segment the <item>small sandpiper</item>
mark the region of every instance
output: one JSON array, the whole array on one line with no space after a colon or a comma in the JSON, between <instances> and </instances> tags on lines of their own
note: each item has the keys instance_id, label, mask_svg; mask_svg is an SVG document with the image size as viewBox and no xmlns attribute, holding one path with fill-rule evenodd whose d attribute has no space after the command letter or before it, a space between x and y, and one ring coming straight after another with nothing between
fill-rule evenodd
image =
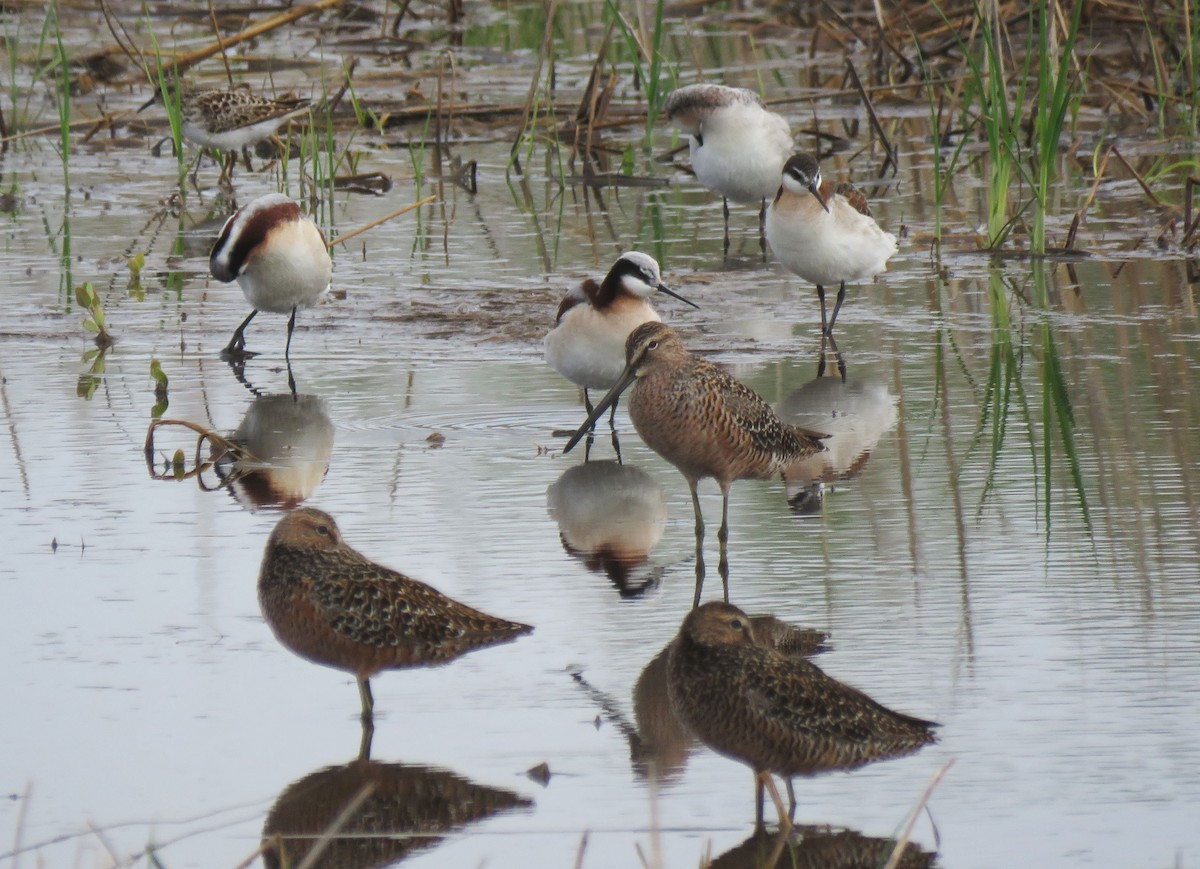
<instances>
[{"instance_id":1,"label":"small sandpiper","mask_svg":"<svg viewBox=\"0 0 1200 869\"><path fill-rule=\"evenodd\" d=\"M290 313L285 351L288 357L297 309L315 305L330 287L332 263L323 234L296 202L281 194L267 194L248 203L226 221L211 252L210 267L213 278L226 283L237 280L253 310L236 330L221 355L228 359L252 355L245 351L244 331L258 312Z\"/></svg>"},{"instance_id":2,"label":"small sandpiper","mask_svg":"<svg viewBox=\"0 0 1200 869\"><path fill-rule=\"evenodd\" d=\"M677 89L668 96L664 109L667 119L688 136L691 163L697 179L703 186L724 197L725 249L729 248L728 225L730 198L740 204L760 204L760 232L762 228L766 201L776 193L784 163L795 150L789 124L783 117L766 109L758 95L748 89L712 84L694 84Z\"/></svg>"},{"instance_id":3,"label":"small sandpiper","mask_svg":"<svg viewBox=\"0 0 1200 869\"><path fill-rule=\"evenodd\" d=\"M225 153L236 153L274 136L285 122L308 111L310 100L303 98L278 99L261 96L245 88L227 90L181 91L182 136L201 147ZM154 96L140 107L140 111L155 103L164 103L162 89L156 89ZM232 170L232 161L227 159L221 176L226 177Z\"/></svg>"},{"instance_id":4,"label":"small sandpiper","mask_svg":"<svg viewBox=\"0 0 1200 869\"><path fill-rule=\"evenodd\" d=\"M890 710L856 689L830 677L805 657L788 656L760 640L750 618L739 608L723 602L708 602L688 613L668 654L668 692L672 707L683 723L703 742L717 752L753 767L756 786L756 827L763 827L763 787L769 788L783 828L790 827L796 803L791 777L857 768L871 762L907 755L935 741L938 724ZM785 813L771 774L785 778L790 804Z\"/></svg>"},{"instance_id":5,"label":"small sandpiper","mask_svg":"<svg viewBox=\"0 0 1200 869\"><path fill-rule=\"evenodd\" d=\"M273 529L266 547L258 582L259 600L265 619L283 646L307 660L355 674L359 688L364 728L372 721L373 702L368 678L383 670L443 664L478 648L505 642L533 630L530 626L492 616L453 600L430 586L373 562L345 543L334 518L319 510L302 507L284 516Z\"/></svg>"},{"instance_id":6,"label":"small sandpiper","mask_svg":"<svg viewBox=\"0 0 1200 869\"><path fill-rule=\"evenodd\" d=\"M661 292L694 307L698 307L663 284L658 263L652 256L634 251L622 254L600 284L589 278L563 298L558 308L555 327L544 339L545 359L549 365L569 380L584 389L585 404L589 414L593 411L588 389L608 390L618 381L625 367L625 347L628 336L637 327L646 322L660 322L660 317L647 299L653 292ZM615 417L616 402L612 412Z\"/></svg>"},{"instance_id":7,"label":"small sandpiper","mask_svg":"<svg viewBox=\"0 0 1200 869\"><path fill-rule=\"evenodd\" d=\"M886 270L887 260L899 250L895 236L881 229L872 216L865 196L850 184L823 180L817 159L811 154L797 154L788 159L781 176L782 182L766 216L766 237L774 254L789 271L815 284L821 305L822 331L830 336L845 296L845 282L870 278ZM825 287L838 283L839 289L832 316L826 317Z\"/></svg>"}]
</instances>

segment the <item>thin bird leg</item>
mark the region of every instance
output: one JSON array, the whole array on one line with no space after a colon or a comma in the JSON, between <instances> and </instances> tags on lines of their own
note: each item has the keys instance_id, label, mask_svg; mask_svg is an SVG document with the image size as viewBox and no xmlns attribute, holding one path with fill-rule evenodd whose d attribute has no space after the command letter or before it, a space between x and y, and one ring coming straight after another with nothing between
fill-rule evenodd
<instances>
[{"instance_id":1,"label":"thin bird leg","mask_svg":"<svg viewBox=\"0 0 1200 869\"><path fill-rule=\"evenodd\" d=\"M724 237L723 235L723 255L727 258L730 246L729 225L729 213L728 199L723 196Z\"/></svg>"},{"instance_id":2,"label":"thin bird leg","mask_svg":"<svg viewBox=\"0 0 1200 869\"><path fill-rule=\"evenodd\" d=\"M364 726L373 721L373 698L369 683L369 678L365 677L359 677L357 681L360 695L362 714L362 719Z\"/></svg>"},{"instance_id":3,"label":"thin bird leg","mask_svg":"<svg viewBox=\"0 0 1200 869\"><path fill-rule=\"evenodd\" d=\"M247 327L254 318L258 312L255 308L237 328L223 352L227 356L241 354L244 352L245 343L244 332Z\"/></svg>"},{"instance_id":4,"label":"thin bird leg","mask_svg":"<svg viewBox=\"0 0 1200 869\"><path fill-rule=\"evenodd\" d=\"M760 780L770 794L776 809L781 830L790 829L793 825L785 809L781 798L770 771L764 771L758 774Z\"/></svg>"},{"instance_id":5,"label":"thin bird leg","mask_svg":"<svg viewBox=\"0 0 1200 869\"><path fill-rule=\"evenodd\" d=\"M704 524L697 489L699 481L688 479L694 509L695 517L695 577L696 577L693 608L698 607L700 603L705 575L705 567L703 555Z\"/></svg>"},{"instance_id":6,"label":"thin bird leg","mask_svg":"<svg viewBox=\"0 0 1200 869\"><path fill-rule=\"evenodd\" d=\"M285 345L285 360L290 360L290 343L294 329L297 313L297 306L294 306L291 313L288 323L286 344Z\"/></svg>"},{"instance_id":7,"label":"thin bird leg","mask_svg":"<svg viewBox=\"0 0 1200 869\"><path fill-rule=\"evenodd\" d=\"M373 719L367 718L362 720L362 729L360 741L360 748L358 758L361 761L369 761L374 731Z\"/></svg>"},{"instance_id":8,"label":"thin bird leg","mask_svg":"<svg viewBox=\"0 0 1200 869\"><path fill-rule=\"evenodd\" d=\"M832 315L829 321L828 332L832 335L833 328L846 294L845 282L841 281Z\"/></svg>"},{"instance_id":9,"label":"thin bird leg","mask_svg":"<svg viewBox=\"0 0 1200 869\"><path fill-rule=\"evenodd\" d=\"M614 427L611 432L611 441L616 457L617 464L622 464L623 462L621 454L619 438L617 432Z\"/></svg>"},{"instance_id":10,"label":"thin bird leg","mask_svg":"<svg viewBox=\"0 0 1200 869\"><path fill-rule=\"evenodd\" d=\"M729 568L727 552L728 528L727 520L729 495L729 486L725 484L722 488L723 499L722 516L722 523L718 533L719 549L719 561L718 568L722 581L724 602L729 603Z\"/></svg>"},{"instance_id":11,"label":"thin bird leg","mask_svg":"<svg viewBox=\"0 0 1200 869\"><path fill-rule=\"evenodd\" d=\"M583 391L584 393L585 407L589 418L594 410L594 407L590 401L589 393L587 388L585 387Z\"/></svg>"},{"instance_id":12,"label":"thin bird leg","mask_svg":"<svg viewBox=\"0 0 1200 869\"><path fill-rule=\"evenodd\" d=\"M756 832L765 831L764 816L764 790L763 777L764 773L760 773L756 771L754 775L755 777L756 799L756 815L755 828Z\"/></svg>"},{"instance_id":13,"label":"thin bird leg","mask_svg":"<svg viewBox=\"0 0 1200 869\"><path fill-rule=\"evenodd\" d=\"M789 822L794 822L794 817L797 804L792 779L789 777L785 779L789 803L788 808L788 818Z\"/></svg>"},{"instance_id":14,"label":"thin bird leg","mask_svg":"<svg viewBox=\"0 0 1200 869\"><path fill-rule=\"evenodd\" d=\"M821 307L821 314L822 332L827 334L829 330L827 321L826 308L825 291L823 285L817 284L816 289Z\"/></svg>"},{"instance_id":15,"label":"thin bird leg","mask_svg":"<svg viewBox=\"0 0 1200 869\"><path fill-rule=\"evenodd\" d=\"M615 435L615 415L619 402L619 398L613 401L609 419L610 425L610 429L612 429Z\"/></svg>"},{"instance_id":16,"label":"thin bird leg","mask_svg":"<svg viewBox=\"0 0 1200 869\"><path fill-rule=\"evenodd\" d=\"M765 234L765 220L767 204L765 197L761 202L759 216L759 227L760 233L759 237L760 247L764 262L767 260L767 242Z\"/></svg>"}]
</instances>

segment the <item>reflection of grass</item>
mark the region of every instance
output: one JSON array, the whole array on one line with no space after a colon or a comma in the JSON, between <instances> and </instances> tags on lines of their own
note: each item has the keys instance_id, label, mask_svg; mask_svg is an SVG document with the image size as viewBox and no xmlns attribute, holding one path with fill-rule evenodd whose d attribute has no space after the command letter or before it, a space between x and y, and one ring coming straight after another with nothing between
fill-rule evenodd
<instances>
[{"instance_id":1,"label":"reflection of grass","mask_svg":"<svg viewBox=\"0 0 1200 869\"><path fill-rule=\"evenodd\" d=\"M1040 358L1041 417L1039 450L1039 427L1034 417L1025 384L1025 371L1021 333L1014 330L1009 307L1011 288L1000 273L993 271L988 278L992 315L992 344L979 421L972 447L986 441L988 448L988 470L978 509L982 509L995 485L998 468L1010 428L1010 417L1020 421L1028 439L1029 456L1035 482L1034 493L1037 501L1045 505L1045 534L1050 535L1054 471L1056 460L1065 459L1084 523L1091 530L1090 512L1074 435L1075 419L1071 400L1051 322L1044 319L1035 327L1036 342L1031 348ZM1034 262L1035 294L1044 298L1047 294L1044 262Z\"/></svg>"}]
</instances>

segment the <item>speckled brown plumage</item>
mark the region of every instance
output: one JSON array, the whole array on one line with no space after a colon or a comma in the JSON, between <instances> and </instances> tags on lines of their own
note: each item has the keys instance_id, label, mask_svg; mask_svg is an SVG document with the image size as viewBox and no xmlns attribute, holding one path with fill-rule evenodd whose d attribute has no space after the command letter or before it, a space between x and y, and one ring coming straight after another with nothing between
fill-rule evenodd
<instances>
[{"instance_id":1,"label":"speckled brown plumage","mask_svg":"<svg viewBox=\"0 0 1200 869\"><path fill-rule=\"evenodd\" d=\"M314 508L301 508L281 518L267 543L258 583L260 605L268 623L283 646L310 661L354 673L363 691L364 717L370 717L369 677L382 670L444 663L474 649L512 639L531 630L529 626L488 615L449 598L428 585L371 561L345 543L332 517Z\"/></svg>"},{"instance_id":2,"label":"speckled brown plumage","mask_svg":"<svg viewBox=\"0 0 1200 869\"><path fill-rule=\"evenodd\" d=\"M634 756L634 772L648 778L652 771L659 781L668 782L678 777L684 768L695 738L680 720L670 702L668 683L668 663L672 648L680 642L678 636L646 664L635 683L632 696L634 717L640 741ZM819 630L794 626L771 615L750 616L753 637L756 642L787 656L806 656L819 654L827 650L828 633Z\"/></svg>"},{"instance_id":3,"label":"speckled brown plumage","mask_svg":"<svg viewBox=\"0 0 1200 869\"><path fill-rule=\"evenodd\" d=\"M936 740L933 730L937 724L889 710L858 690L833 679L806 659L786 656L757 641L749 618L738 607L711 601L692 611L685 619L668 658L668 687L671 703L681 720L700 740L719 753L750 765L757 774L775 773L789 780L794 776L853 769L870 762L908 754ZM757 818L761 824L762 785L757 793Z\"/></svg>"},{"instance_id":4,"label":"speckled brown plumage","mask_svg":"<svg viewBox=\"0 0 1200 869\"><path fill-rule=\"evenodd\" d=\"M317 864L323 867L379 867L392 865L409 855L436 846L447 833L506 811L531 807L533 802L511 791L477 784L446 770L421 766L360 761L319 770L292 783L279 796L268 815L263 828L264 862L267 867L297 867L351 802L367 791L366 797L344 822L333 838L322 843L324 849Z\"/></svg>"},{"instance_id":5,"label":"speckled brown plumage","mask_svg":"<svg viewBox=\"0 0 1200 869\"><path fill-rule=\"evenodd\" d=\"M687 351L675 330L659 322L647 322L636 328L626 341L626 371L564 448L568 452L630 384L634 384L629 404L630 416L642 441L682 472L691 490L698 540L703 534L703 521L697 493L697 483L708 476L717 480L724 498L720 539L723 545L727 538L728 493L735 479L766 479L780 473L793 462L822 450L823 434L785 424L757 393L711 362Z\"/></svg>"}]
</instances>

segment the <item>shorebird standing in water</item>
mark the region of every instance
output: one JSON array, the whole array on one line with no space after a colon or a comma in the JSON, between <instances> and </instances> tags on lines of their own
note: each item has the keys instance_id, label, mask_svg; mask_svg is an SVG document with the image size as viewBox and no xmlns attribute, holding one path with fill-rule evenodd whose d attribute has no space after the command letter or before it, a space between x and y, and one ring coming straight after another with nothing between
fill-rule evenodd
<instances>
[{"instance_id":1,"label":"shorebird standing in water","mask_svg":"<svg viewBox=\"0 0 1200 869\"><path fill-rule=\"evenodd\" d=\"M237 280L253 310L235 331L221 355L227 359L254 355L245 351L244 331L259 311L290 314L285 352L288 357L297 310L315 305L329 288L332 271L332 264L324 236L311 218L304 214L298 204L282 194L267 194L247 204L226 221L211 252L210 267L213 278L226 283Z\"/></svg>"},{"instance_id":2,"label":"shorebird standing in water","mask_svg":"<svg viewBox=\"0 0 1200 869\"><path fill-rule=\"evenodd\" d=\"M741 479L765 479L778 475L794 461L822 450L822 434L784 424L759 395L714 364L686 350L676 332L658 321L642 324L630 334L626 347L626 368L619 379L564 448L568 453L601 415L632 384L629 412L635 427L643 442L682 472L689 485L694 510L697 545L697 600L700 593L703 567L701 552L704 524L697 489L700 480L710 476L717 481L723 496L722 522L718 537L720 544L720 572L728 596L727 577L728 500L733 481Z\"/></svg>"},{"instance_id":3,"label":"shorebird standing in water","mask_svg":"<svg viewBox=\"0 0 1200 869\"><path fill-rule=\"evenodd\" d=\"M886 262L898 249L895 236L882 230L871 216L870 208L863 194L848 183L835 183L823 179L816 158L808 153L789 158L782 172L782 181L774 200L767 210L765 227L767 240L774 254L789 271L815 284L821 305L822 332L830 335L845 297L845 282L868 279L886 270ZM838 283L839 289L832 316L826 319L825 287Z\"/></svg>"},{"instance_id":4,"label":"shorebird standing in water","mask_svg":"<svg viewBox=\"0 0 1200 869\"><path fill-rule=\"evenodd\" d=\"M659 265L652 256L633 251L621 254L601 283L589 278L564 297L557 311L555 328L545 336L544 350L547 363L570 381L583 388L586 408L590 415L593 410L588 389L609 389L618 381L625 366L625 345L630 332L643 323L660 321L660 316L650 304L648 297L657 291L678 299L693 307L698 307L662 283ZM616 404L614 400L610 424L615 416Z\"/></svg>"},{"instance_id":5,"label":"shorebird standing in water","mask_svg":"<svg viewBox=\"0 0 1200 869\"><path fill-rule=\"evenodd\" d=\"M763 787L769 788L783 827L790 827L796 804L791 777L838 770L851 770L872 762L907 755L936 740L935 723L892 711L856 689L831 678L805 657L788 656L758 640L750 618L738 608L723 602L708 602L688 613L668 654L668 691L673 709L685 725L703 742L718 753L752 766L756 784L756 828L763 825ZM786 779L789 804L786 814L771 775L776 774Z\"/></svg>"},{"instance_id":6,"label":"shorebird standing in water","mask_svg":"<svg viewBox=\"0 0 1200 869\"><path fill-rule=\"evenodd\" d=\"M677 89L668 96L664 109L667 119L688 136L690 158L697 180L705 187L723 197L725 252L729 247L729 199L740 204L760 204L760 235L763 229L765 203L776 193L782 168L794 149L790 127L783 117L766 109L758 95L748 89L712 84L694 84Z\"/></svg>"},{"instance_id":7,"label":"shorebird standing in water","mask_svg":"<svg viewBox=\"0 0 1200 869\"><path fill-rule=\"evenodd\" d=\"M208 148L226 155L221 174L222 180L229 177L238 152L274 136L282 124L308 111L311 102L305 98L279 99L264 97L244 88L226 90L179 91L183 137L203 148ZM163 90L159 88L151 99L141 106L140 111L155 103L164 104Z\"/></svg>"},{"instance_id":8,"label":"shorebird standing in water","mask_svg":"<svg viewBox=\"0 0 1200 869\"><path fill-rule=\"evenodd\" d=\"M382 670L443 664L477 648L505 642L533 630L530 626L492 616L453 600L430 586L373 562L345 543L333 518L320 510L302 507L284 516L272 531L266 547L258 581L259 602L265 618L282 645L306 660L352 673L358 681L364 727L370 724L374 707L369 678Z\"/></svg>"}]
</instances>

